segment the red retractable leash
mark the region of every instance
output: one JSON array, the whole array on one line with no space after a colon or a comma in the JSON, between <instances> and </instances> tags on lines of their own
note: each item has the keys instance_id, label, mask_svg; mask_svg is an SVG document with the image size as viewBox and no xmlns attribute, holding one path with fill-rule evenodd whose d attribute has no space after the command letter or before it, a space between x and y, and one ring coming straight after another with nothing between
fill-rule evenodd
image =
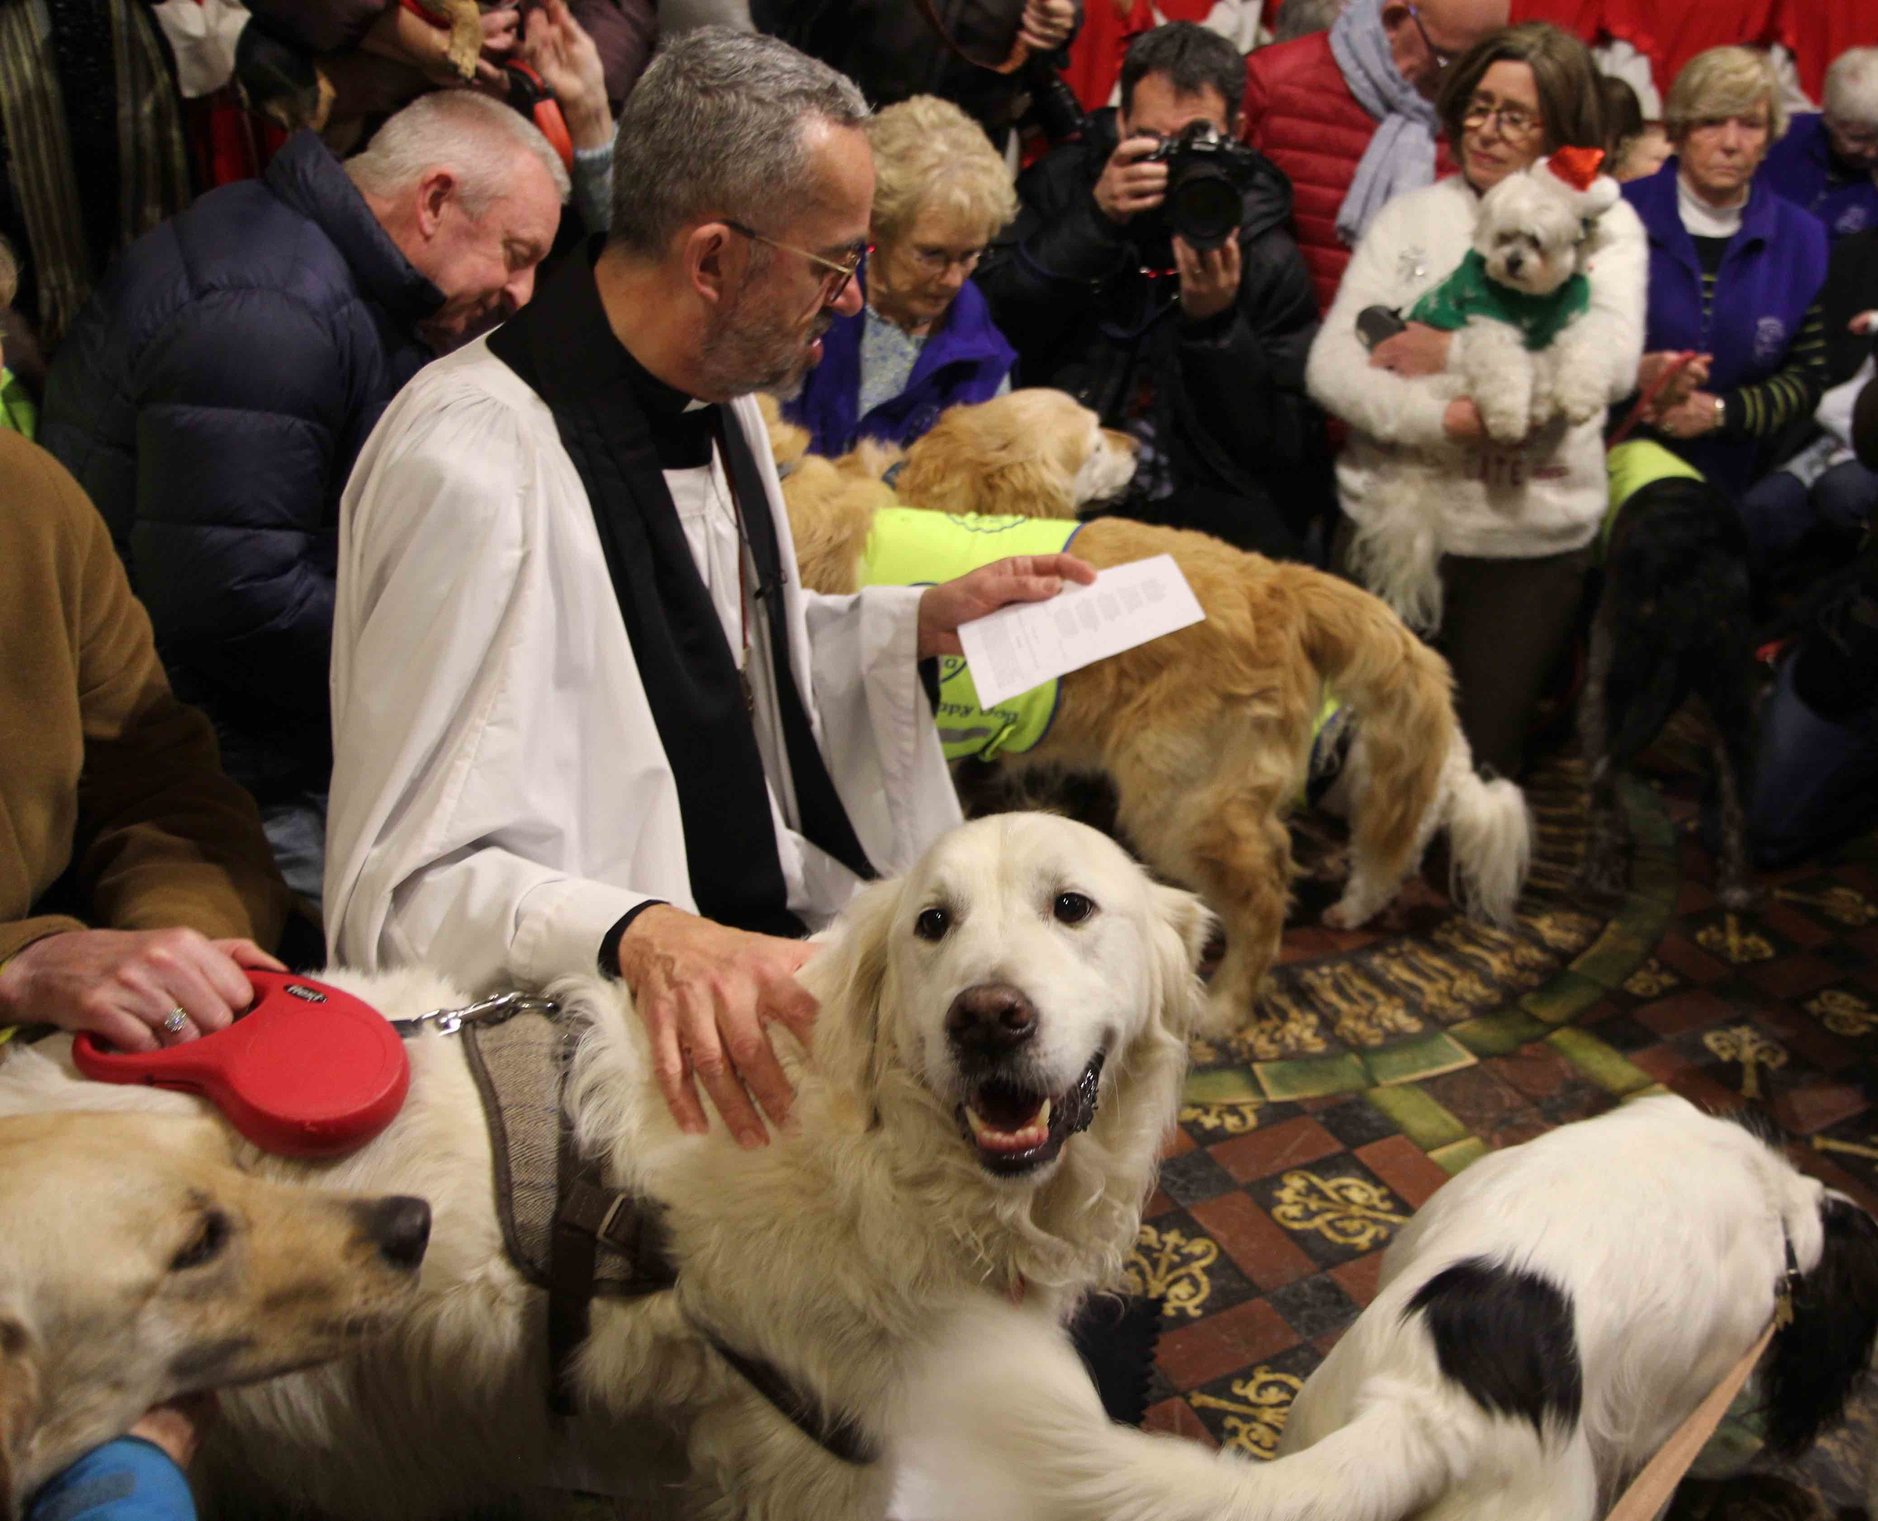
<instances>
[{"instance_id":1,"label":"red retractable leash","mask_svg":"<svg viewBox=\"0 0 1878 1521\"><path fill-rule=\"evenodd\" d=\"M316 1158L339 1155L359 1147L380 1133L401 1110L410 1083L409 1060L397 1029L377 1009L331 985L293 974L246 970L256 998L251 1008L229 1027L186 1043L147 1053L118 1052L81 1033L73 1044L74 1063L87 1077L108 1082L149 1085L197 1094L215 1104L239 1133L264 1150L281 1155Z\"/></svg>"}]
</instances>

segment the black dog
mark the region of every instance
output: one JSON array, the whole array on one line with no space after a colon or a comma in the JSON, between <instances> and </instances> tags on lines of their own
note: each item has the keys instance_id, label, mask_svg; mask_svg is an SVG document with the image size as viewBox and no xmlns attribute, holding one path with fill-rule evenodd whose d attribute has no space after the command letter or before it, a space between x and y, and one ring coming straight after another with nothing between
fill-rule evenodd
<instances>
[{"instance_id":1,"label":"black dog","mask_svg":"<svg viewBox=\"0 0 1878 1521\"><path fill-rule=\"evenodd\" d=\"M1722 838L1718 896L1729 909L1745 908L1754 900L1747 867L1744 804L1754 749L1752 659L1754 615L1747 540L1737 512L1724 492L1700 480L1669 476L1637 489L1621 506L1607 549L1602 593L1593 619L1579 725L1590 789L1589 836L1581 880L1596 891L1619 892L1627 885L1627 833L1616 793L1617 772L1637 759L1689 695L1700 697L1717 732L1713 753Z\"/></svg>"}]
</instances>

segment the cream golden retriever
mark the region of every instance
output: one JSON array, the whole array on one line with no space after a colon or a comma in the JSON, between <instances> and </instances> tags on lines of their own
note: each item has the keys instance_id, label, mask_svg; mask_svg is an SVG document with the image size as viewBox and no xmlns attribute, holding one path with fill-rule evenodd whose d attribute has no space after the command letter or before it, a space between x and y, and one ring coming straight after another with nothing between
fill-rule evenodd
<instances>
[{"instance_id":1,"label":"cream golden retriever","mask_svg":"<svg viewBox=\"0 0 1878 1521\"><path fill-rule=\"evenodd\" d=\"M223 1127L194 1116L85 1112L17 1115L0 1120L0 1507L10 1519L37 1487L90 1448L123 1432L151 1405L188 1394L264 1378L350 1352L412 1303L429 1227L429 1209L416 1198L349 1198L262 1181L237 1169ZM44 1058L26 1050L0 1065L0 1084ZM69 1092L79 1103L111 1090Z\"/></svg>"},{"instance_id":2,"label":"cream golden retriever","mask_svg":"<svg viewBox=\"0 0 1878 1521\"><path fill-rule=\"evenodd\" d=\"M1327 923L1361 925L1389 903L1437 828L1448 828L1458 893L1470 910L1500 922L1510 917L1530 863L1530 825L1522 794L1511 781L1482 781L1454 717L1449 668L1380 601L1349 583L1301 565L1273 562L1202 534L1104 517L1082 526L1071 549L1098 569L1171 553L1207 614L1203 622L1064 676L1053 726L1038 746L1006 763L1106 772L1118 787L1120 826L1157 872L1197 889L1225 923L1228 947L1211 992L1219 1025L1242 1025L1280 941L1292 869L1285 815L1303 788L1327 684L1355 719L1356 740L1347 766L1353 870ZM854 591L876 510L901 503L955 513L993 512L1064 518L1123 489L1133 471L1133 445L1064 393L1026 389L975 407L953 408L904 454L870 443L836 463L806 454L807 434L770 418L803 583L823 593ZM891 490L880 478L898 465Z\"/></svg>"},{"instance_id":3,"label":"cream golden retriever","mask_svg":"<svg viewBox=\"0 0 1878 1521\"><path fill-rule=\"evenodd\" d=\"M265 1173L429 1198L436 1222L419 1294L398 1335L345 1363L226 1399L212 1459L227 1511L283 1502L350 1521L460 1515L524 1503L559 1473L625 1497L631 1514L853 1521L885 1515L895 1464L843 1462L810 1442L712 1344L764 1359L881 1454L893 1451L902 1382L962 1301L1015 1302L1051 1334L1085 1294L1118 1282L1177 1102L1188 1030L1202 999L1194 967L1211 922L1196 898L1153 882L1104 836L1057 817L1013 813L946 835L909 876L865 891L803 972L821 1007L811 1049L801 1057L795 1122L762 1151L741 1151L720 1124L704 1137L678 1133L655 1085L641 1027L619 985L585 977L556 989L569 1015L587 1026L569 1080L568 1105L581 1147L604 1162L611 1181L663 1206L679 1276L676 1290L637 1300L598 1300L576 1371L584 1415L564 1434L547 1407L542 1297L509 1263L493 1206L491 1145L460 1042L432 1034L411 1041L411 1098L389 1129L352 1157L321 1166L258 1158ZM190 1111L192 1099L145 1089L99 1089L73 1074L67 1041L53 1038L0 1065L0 1112L84 1104L102 1090L117 1104ZM329 977L393 1017L469 1001L442 977L419 972Z\"/></svg>"}]
</instances>

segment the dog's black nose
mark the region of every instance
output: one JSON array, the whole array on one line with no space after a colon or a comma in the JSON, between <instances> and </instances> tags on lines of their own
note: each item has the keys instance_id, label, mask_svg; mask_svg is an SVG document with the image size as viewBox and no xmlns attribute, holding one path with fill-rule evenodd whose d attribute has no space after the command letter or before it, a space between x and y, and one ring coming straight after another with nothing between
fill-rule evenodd
<instances>
[{"instance_id":1,"label":"dog's black nose","mask_svg":"<svg viewBox=\"0 0 1878 1521\"><path fill-rule=\"evenodd\" d=\"M1009 984L993 983L970 987L956 996L947 1012L946 1028L949 1039L966 1054L992 1058L1015 1049L1035 1037L1038 1021L1036 1010L1025 994Z\"/></svg>"},{"instance_id":2,"label":"dog's black nose","mask_svg":"<svg viewBox=\"0 0 1878 1521\"><path fill-rule=\"evenodd\" d=\"M426 1201L417 1197L392 1196L357 1205L356 1209L362 1230L386 1263L400 1270L415 1270L425 1257L431 1226L431 1209Z\"/></svg>"},{"instance_id":3,"label":"dog's black nose","mask_svg":"<svg viewBox=\"0 0 1878 1521\"><path fill-rule=\"evenodd\" d=\"M1507 271L1512 275L1518 275L1523 266L1524 258L1522 254L1516 252L1509 255L1506 261Z\"/></svg>"}]
</instances>

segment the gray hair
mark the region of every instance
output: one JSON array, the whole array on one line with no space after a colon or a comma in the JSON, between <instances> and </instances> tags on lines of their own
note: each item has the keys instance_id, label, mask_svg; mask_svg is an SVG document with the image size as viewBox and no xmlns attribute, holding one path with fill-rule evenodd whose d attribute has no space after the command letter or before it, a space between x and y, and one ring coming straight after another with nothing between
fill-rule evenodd
<instances>
[{"instance_id":1,"label":"gray hair","mask_svg":"<svg viewBox=\"0 0 1878 1521\"><path fill-rule=\"evenodd\" d=\"M611 241L641 256L656 257L685 225L719 215L755 225L774 224L778 209L799 206L811 190L805 128L818 120L839 127L859 127L870 115L859 89L846 77L772 37L707 26L689 33L663 48L637 84L621 115L614 145Z\"/></svg>"},{"instance_id":2,"label":"gray hair","mask_svg":"<svg viewBox=\"0 0 1878 1521\"><path fill-rule=\"evenodd\" d=\"M1878 127L1878 47L1860 47L1846 50L1835 59L1826 72L1823 93L1824 113L1837 121L1848 125Z\"/></svg>"},{"instance_id":3,"label":"gray hair","mask_svg":"<svg viewBox=\"0 0 1878 1521\"><path fill-rule=\"evenodd\" d=\"M475 91L451 89L424 94L387 118L363 151L344 162L346 173L363 193L394 197L437 168L447 169L456 177L465 213L479 218L511 185L517 153L530 153L548 173L560 199L565 202L570 192L569 176L558 155L537 128L512 107Z\"/></svg>"}]
</instances>

